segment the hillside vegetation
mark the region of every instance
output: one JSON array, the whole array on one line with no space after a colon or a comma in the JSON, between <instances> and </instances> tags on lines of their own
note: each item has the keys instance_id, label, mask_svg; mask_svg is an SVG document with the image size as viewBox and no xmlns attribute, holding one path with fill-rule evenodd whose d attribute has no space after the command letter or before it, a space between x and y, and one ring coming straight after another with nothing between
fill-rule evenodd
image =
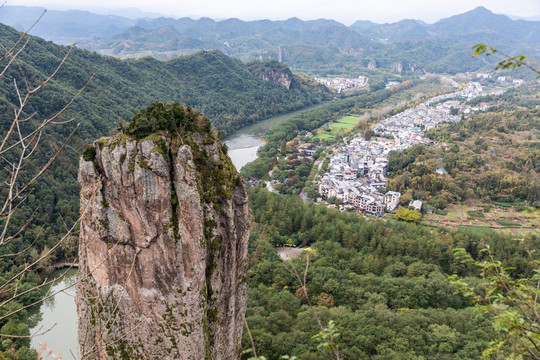
<instances>
[{"instance_id":1,"label":"hillside vegetation","mask_svg":"<svg viewBox=\"0 0 540 360\"><path fill-rule=\"evenodd\" d=\"M524 201L531 205L537 205L540 200L540 184L538 176L540 169L540 109L507 110L500 112L489 112L471 115L467 119L430 130L427 135L438 144L431 147L415 146L404 151L391 153L389 160L390 176L387 189L406 193L405 201L412 198L426 200L435 207L443 208L450 203L460 203L468 200L484 202L500 201L505 202ZM444 168L449 174L440 175L435 172L440 168Z\"/></svg>"},{"instance_id":2,"label":"hillside vegetation","mask_svg":"<svg viewBox=\"0 0 540 360\"><path fill-rule=\"evenodd\" d=\"M333 358L327 350L317 348L317 341L312 337L320 331L307 304L307 300L298 281L290 271L291 265L280 260L273 246L289 243L308 248L301 258L294 260L292 264L302 275L306 266L306 256L310 256L310 264L307 274L308 295L324 326L332 319L340 336L336 338L342 360L368 359L478 359L490 342L503 335L494 328L490 317L473 309L469 300L455 293L455 289L446 278L451 274L458 274L476 285L480 280L472 267L463 264L454 258L452 249L458 247L465 248L476 258L482 258L481 250L489 243L496 258L512 268L511 276L522 277L532 276L533 271L524 250L517 241L511 241L509 237L493 233L480 235L421 226L390 220L366 220L355 214L304 202L297 196L286 196L271 193L261 188L253 188L250 192L250 203L256 224L250 239L251 268L250 273L250 291L246 316L258 353L272 360L276 360L283 354L294 355L304 360L322 360ZM527 236L530 249L539 249L538 236ZM246 333L243 347L251 347ZM502 354L509 353L511 349L503 349Z\"/></svg>"},{"instance_id":3,"label":"hillside vegetation","mask_svg":"<svg viewBox=\"0 0 540 360\"><path fill-rule=\"evenodd\" d=\"M202 112L211 119L217 128L229 132L268 117L304 107L328 98L331 93L325 87L306 82L302 77L294 76L290 89L261 79L258 74L250 71L248 66L217 51L201 52L191 56L181 57L164 62L151 58L145 58L129 61L122 61L115 58L105 57L84 50L74 49L45 95L34 100L34 108L44 115L58 107L95 72L96 77L80 99L72 107L73 112L81 112L83 127L93 138L111 129L119 118L129 119L133 111L147 105L156 99L181 102ZM67 48L32 37L27 49L18 59L29 78L45 78L66 54ZM6 46L14 43L20 34L6 26L0 25L0 41ZM15 100L10 85L1 87L4 98L2 106L7 106Z\"/></svg>"},{"instance_id":4,"label":"hillside vegetation","mask_svg":"<svg viewBox=\"0 0 540 360\"><path fill-rule=\"evenodd\" d=\"M207 18L195 20L188 18L175 19L165 18L139 21L136 25L115 35L81 42L79 46L105 54L128 58L151 55L157 58L167 58L181 54L189 54L199 50L218 49L229 55L245 60L262 59L279 59L295 69L308 73L324 75L341 74L368 74L375 70L397 74L402 73L444 72L451 73L474 71L487 66L485 62L471 58L471 46L480 43L487 43L508 53L519 51L531 56L539 54L537 34L540 30L540 22L526 21L514 21L503 15L497 15L485 8L480 7L468 12L443 19L431 25L415 20L404 20L389 24L377 24L367 21L359 21L348 27L335 21L322 19L305 21L295 18L282 21L259 20L255 21L243 21L235 18L218 21Z\"/></svg>"}]
</instances>

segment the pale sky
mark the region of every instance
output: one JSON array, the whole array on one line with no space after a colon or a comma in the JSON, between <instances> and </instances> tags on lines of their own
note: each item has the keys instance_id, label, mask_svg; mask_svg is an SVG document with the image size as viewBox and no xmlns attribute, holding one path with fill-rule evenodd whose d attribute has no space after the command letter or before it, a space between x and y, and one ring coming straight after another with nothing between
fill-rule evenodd
<instances>
[{"instance_id":1,"label":"pale sky","mask_svg":"<svg viewBox=\"0 0 540 360\"><path fill-rule=\"evenodd\" d=\"M149 12L154 12L174 17L200 17L204 16L216 19L221 19L234 17L244 20L252 20L265 19L277 20L297 17L303 20L308 20L322 18L333 19L348 25L357 20L370 20L378 23L393 22L408 18L418 19L431 23L443 18L462 13L473 9L478 6L483 6L496 13L526 17L540 16L540 0L374 0L154 0L150 1L146 0L8 0L7 5L39 6L51 9L63 10L72 9L93 11L107 9L136 8Z\"/></svg>"}]
</instances>

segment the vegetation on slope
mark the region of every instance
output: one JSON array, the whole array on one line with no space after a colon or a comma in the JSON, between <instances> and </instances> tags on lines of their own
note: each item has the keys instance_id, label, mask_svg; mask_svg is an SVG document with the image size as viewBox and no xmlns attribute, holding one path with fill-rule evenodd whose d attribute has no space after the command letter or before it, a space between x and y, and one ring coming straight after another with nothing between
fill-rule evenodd
<instances>
[{"instance_id":1,"label":"vegetation on slope","mask_svg":"<svg viewBox=\"0 0 540 360\"><path fill-rule=\"evenodd\" d=\"M302 21L294 18L283 21L243 21L236 19L216 21L207 18L196 20L185 18L176 20L164 18L140 22L137 26L116 35L82 42L83 47L121 57L138 57L148 55L163 58L205 49L218 49L229 55L245 60L265 58L279 59L296 70L319 75L368 73L368 63L385 72L412 74L420 71L454 73L477 70L490 65L470 57L471 46L480 43L488 43L509 53L518 50L533 56L538 54L537 32L540 26L538 22L513 21L504 15L496 15L484 8L480 7L469 12L441 20L431 25L414 20L404 20L390 24L379 24L359 22L348 27L331 20Z\"/></svg>"},{"instance_id":2,"label":"vegetation on slope","mask_svg":"<svg viewBox=\"0 0 540 360\"><path fill-rule=\"evenodd\" d=\"M500 201L505 202L524 201L531 205L538 206L540 199L540 188L538 176L540 169L540 149L538 140L540 133L540 111L537 109L477 113L461 121L432 129L428 132L428 136L439 144L430 147L416 146L401 152L390 153L389 162L390 174L388 189L406 194L404 202L411 198L425 200L439 208L443 208L450 203L459 203L469 200L484 202ZM444 168L449 174L441 176L435 172L440 168Z\"/></svg>"},{"instance_id":3,"label":"vegetation on slope","mask_svg":"<svg viewBox=\"0 0 540 360\"><path fill-rule=\"evenodd\" d=\"M521 244L503 235L493 233L480 235L425 227L392 220L365 220L358 215L304 202L297 196L274 194L260 188L252 188L250 192L250 206L254 213L255 226L250 239L251 268L250 273L250 292L246 317L254 339L258 354L273 360L284 354L293 355L305 360L330 358L329 353L317 349L317 342L311 337L320 331L306 303L297 280L287 269L276 253L274 246L287 243L310 247L301 258L293 261L294 266L303 274L306 254L311 258L307 276L308 293L317 313L324 324L333 319L340 334L337 341L342 359L478 359L491 342L501 334L494 328L490 317L474 311L468 299L456 294L446 276L456 274L473 284L479 283L474 267L462 263L454 257L453 248L465 248L476 259L482 258L481 250L489 243L495 257L511 268L508 273L513 277L531 277L534 271ZM538 236L529 235L527 241L531 249L538 249L540 245ZM250 347L246 334L244 348ZM504 348L503 355L512 349Z\"/></svg>"},{"instance_id":4,"label":"vegetation on slope","mask_svg":"<svg viewBox=\"0 0 540 360\"><path fill-rule=\"evenodd\" d=\"M70 56L45 94L35 99L33 109L45 114L62 105L62 101L82 86L93 73L97 75L83 97L71 108L73 112L81 112L84 131L94 137L110 130L119 118L128 119L134 110L146 106L156 99L181 102L202 112L212 120L215 127L228 132L271 116L301 108L328 98L331 94L327 88L308 83L300 77L295 77L290 89L262 80L240 61L226 56L218 51L204 51L191 56L181 57L164 62L149 58L127 61L101 56L84 50L74 49ZM30 43L19 59L29 79L47 77L68 49L37 38L31 38ZM3 24L0 28L0 40L7 46L14 43L20 34ZM8 82L2 88L2 108L16 100Z\"/></svg>"}]
</instances>

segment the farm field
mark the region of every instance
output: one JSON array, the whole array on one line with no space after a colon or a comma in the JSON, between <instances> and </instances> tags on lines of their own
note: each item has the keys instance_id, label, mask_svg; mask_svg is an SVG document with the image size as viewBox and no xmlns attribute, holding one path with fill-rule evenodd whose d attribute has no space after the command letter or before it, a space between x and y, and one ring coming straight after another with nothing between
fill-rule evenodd
<instances>
[{"instance_id":1,"label":"farm field","mask_svg":"<svg viewBox=\"0 0 540 360\"><path fill-rule=\"evenodd\" d=\"M540 210L522 211L517 211L513 208L481 205L477 206L457 205L452 205L447 208L447 214L426 214L422 222L427 225L449 227L479 233L486 233L494 231L517 235L524 235L528 233L540 233Z\"/></svg>"},{"instance_id":2,"label":"farm field","mask_svg":"<svg viewBox=\"0 0 540 360\"><path fill-rule=\"evenodd\" d=\"M333 138L337 131L342 134L351 130L356 126L362 121L360 117L354 116L344 116L332 122L321 129L314 137L320 139L326 139Z\"/></svg>"},{"instance_id":3,"label":"farm field","mask_svg":"<svg viewBox=\"0 0 540 360\"><path fill-rule=\"evenodd\" d=\"M315 138L322 139L329 139L333 138L333 136L329 134L323 133L319 133L321 134L317 134L313 137Z\"/></svg>"},{"instance_id":4,"label":"farm field","mask_svg":"<svg viewBox=\"0 0 540 360\"><path fill-rule=\"evenodd\" d=\"M337 120L338 123L351 124L356 125L360 122L360 118L356 116L345 116Z\"/></svg>"},{"instance_id":5,"label":"farm field","mask_svg":"<svg viewBox=\"0 0 540 360\"><path fill-rule=\"evenodd\" d=\"M331 124L328 126L332 129L350 129L354 128L355 125L353 124L347 123L335 122Z\"/></svg>"}]
</instances>

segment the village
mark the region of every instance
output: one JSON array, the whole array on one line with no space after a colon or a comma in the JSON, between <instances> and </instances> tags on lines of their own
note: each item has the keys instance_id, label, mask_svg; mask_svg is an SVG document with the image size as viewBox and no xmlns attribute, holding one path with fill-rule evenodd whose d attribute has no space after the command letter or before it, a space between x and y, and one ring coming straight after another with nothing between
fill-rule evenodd
<instances>
[{"instance_id":1,"label":"village","mask_svg":"<svg viewBox=\"0 0 540 360\"><path fill-rule=\"evenodd\" d=\"M465 88L454 93L436 96L417 106L379 122L373 128L374 140L367 140L361 136L354 138L347 144L336 151L330 161L328 171L324 175L319 183L319 193L327 199L334 198L342 201L345 206L354 207L356 211L382 217L385 211L392 211L398 206L401 196L400 192L384 191L387 185L388 155L391 151L399 151L418 144L432 145L432 141L424 136L426 131L444 122L455 122L461 120L454 109L466 110L464 106L460 105L461 100L467 100L484 95L482 87L478 82L470 82ZM420 211L423 203L417 199L409 204L410 208ZM445 170L441 168L436 171L444 176Z\"/></svg>"},{"instance_id":2,"label":"village","mask_svg":"<svg viewBox=\"0 0 540 360\"><path fill-rule=\"evenodd\" d=\"M364 76L360 76L357 78L345 78L341 77L323 78L314 78L319 82L325 85L330 88L337 90L339 94L343 90L351 88L364 88L368 86L369 79Z\"/></svg>"}]
</instances>

